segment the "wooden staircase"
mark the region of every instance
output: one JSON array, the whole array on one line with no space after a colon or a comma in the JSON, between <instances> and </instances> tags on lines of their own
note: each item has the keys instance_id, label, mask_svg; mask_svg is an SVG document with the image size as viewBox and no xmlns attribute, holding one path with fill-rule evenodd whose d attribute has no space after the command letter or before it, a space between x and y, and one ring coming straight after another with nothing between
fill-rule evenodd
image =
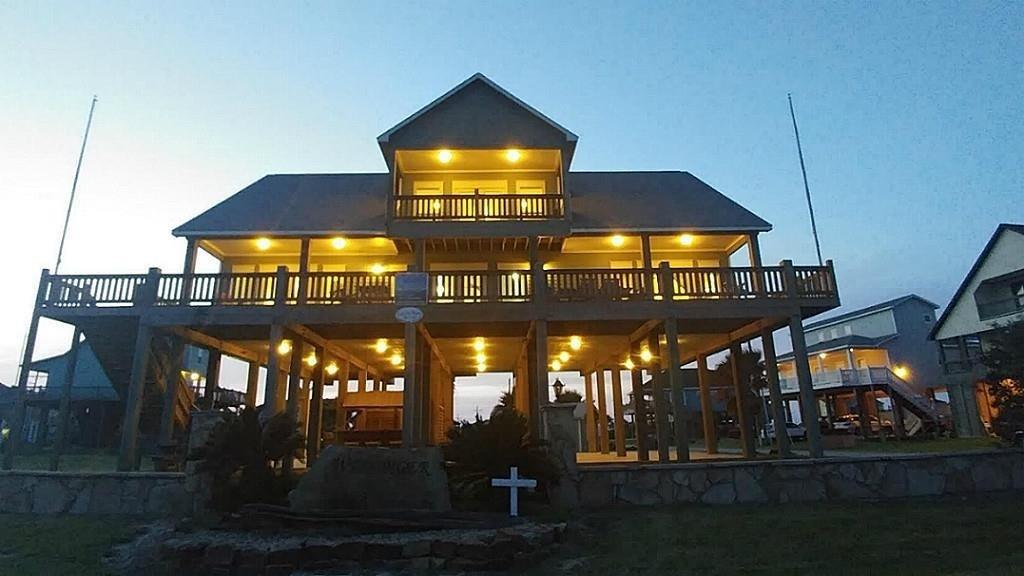
<instances>
[{"instance_id":1,"label":"wooden staircase","mask_svg":"<svg viewBox=\"0 0 1024 576\"><path fill-rule=\"evenodd\" d=\"M156 435L159 430L163 404L165 383L172 382L178 387L175 404L174 417L176 430L187 430L191 412L196 404L190 381L180 372L180 367L171 365L176 336L155 333L152 341L140 425L140 429L144 435ZM138 330L138 318L122 317L91 317L78 319L78 323L97 358L118 394L122 411L130 382L132 363Z\"/></svg>"}]
</instances>

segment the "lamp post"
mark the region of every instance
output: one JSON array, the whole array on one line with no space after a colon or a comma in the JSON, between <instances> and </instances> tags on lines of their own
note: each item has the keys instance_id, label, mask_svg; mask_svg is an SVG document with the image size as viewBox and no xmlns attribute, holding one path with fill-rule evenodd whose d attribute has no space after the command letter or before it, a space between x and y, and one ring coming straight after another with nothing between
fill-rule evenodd
<instances>
[{"instance_id":1,"label":"lamp post","mask_svg":"<svg viewBox=\"0 0 1024 576\"><path fill-rule=\"evenodd\" d=\"M558 402L564 391L565 386L560 379L556 378L556 379L552 386L555 394L555 401Z\"/></svg>"}]
</instances>

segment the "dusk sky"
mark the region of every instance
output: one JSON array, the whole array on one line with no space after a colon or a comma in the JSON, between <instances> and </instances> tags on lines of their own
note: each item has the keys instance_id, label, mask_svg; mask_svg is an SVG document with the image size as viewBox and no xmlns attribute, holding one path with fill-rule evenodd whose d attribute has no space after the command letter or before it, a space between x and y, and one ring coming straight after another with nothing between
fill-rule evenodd
<instances>
[{"instance_id":1,"label":"dusk sky","mask_svg":"<svg viewBox=\"0 0 1024 576\"><path fill-rule=\"evenodd\" d=\"M40 269L53 266L89 101L97 93L99 100L61 272L144 272L149 266L180 272L186 242L171 237L170 230L267 173L386 171L374 137L475 72L481 72L581 137L572 168L579 170L685 169L775 225L760 241L766 263L786 258L812 265L815 257L786 95L794 95L824 257L834 259L844 311L913 291L944 306L999 222L1024 222L1024 4L988 2L922 3L659 3L649 2L185 3L0 3L0 193L4 206L0 237L6 258L0 289L0 383L13 384ZM67 348L70 332L47 322L41 332L36 358ZM457 407L466 416L475 406L471 400Z\"/></svg>"}]
</instances>

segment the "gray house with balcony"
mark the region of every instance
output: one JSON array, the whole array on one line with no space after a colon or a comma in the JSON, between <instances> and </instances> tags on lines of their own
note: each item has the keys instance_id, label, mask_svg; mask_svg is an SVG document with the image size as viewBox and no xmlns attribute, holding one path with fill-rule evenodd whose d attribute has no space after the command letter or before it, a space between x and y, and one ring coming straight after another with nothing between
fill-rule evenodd
<instances>
[{"instance_id":1,"label":"gray house with balcony","mask_svg":"<svg viewBox=\"0 0 1024 576\"><path fill-rule=\"evenodd\" d=\"M245 403L269 415L286 412L303 424L314 459L322 442L438 445L452 424L455 378L498 372L512 375L515 407L528 417L533 435L544 437L541 414L550 403L551 373L572 372L610 381L616 400L609 402L617 425L624 422L621 374L674 392L653 394L653 446L644 430L638 431L636 461L661 460L689 460L686 426L671 426L670 412L684 417L681 367L787 326L802 346L802 321L840 305L833 267L762 263L759 242L771 225L693 174L682 171L573 171L572 163L579 141L577 135L478 73L381 134L377 141L386 171L380 173L294 174L263 177L172 231L186 243L181 271L134 274L51 275L43 271L34 314L75 325L104 347L95 351L125 402L120 467L137 467L141 435L171 446L189 421L179 377L184 345L209 349L207 384L196 405L212 407L223 355L248 362ZM200 249L219 261L218 272L198 272L195 260ZM707 451L717 451L710 406L704 411ZM803 355L796 366L806 398L810 398L810 370ZM323 430L323 407L329 401L340 415L333 430ZM745 456L753 456L753 438L744 433ZM822 453L816 437L811 436L812 454Z\"/></svg>"},{"instance_id":2,"label":"gray house with balcony","mask_svg":"<svg viewBox=\"0 0 1024 576\"><path fill-rule=\"evenodd\" d=\"M812 371L813 387L822 407L821 412L832 422L848 414L877 418L880 399L887 408L897 434L913 434L929 423L937 423L944 419L945 403L941 401L945 386L938 349L928 336L936 321L936 304L913 293L826 319L812 322L804 326L807 358ZM778 357L783 394L796 395L798 390L794 364L795 355L791 352ZM861 432L866 436L870 427L860 427Z\"/></svg>"},{"instance_id":3,"label":"gray house with balcony","mask_svg":"<svg viewBox=\"0 0 1024 576\"><path fill-rule=\"evenodd\" d=\"M990 430L995 411L988 389L979 381L986 373L981 361L981 355L992 332L999 327L1024 321L1024 224L1003 223L999 225L984 247L930 333L930 337L939 343L942 365L948 389L957 432L963 436L982 436Z\"/></svg>"}]
</instances>

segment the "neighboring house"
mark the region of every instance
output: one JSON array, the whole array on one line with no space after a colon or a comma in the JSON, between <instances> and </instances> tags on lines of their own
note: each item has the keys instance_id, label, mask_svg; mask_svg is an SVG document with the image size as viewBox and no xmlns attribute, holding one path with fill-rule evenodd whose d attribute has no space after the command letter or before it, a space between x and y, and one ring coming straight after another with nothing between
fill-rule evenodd
<instances>
[{"instance_id":1,"label":"neighboring house","mask_svg":"<svg viewBox=\"0 0 1024 576\"><path fill-rule=\"evenodd\" d=\"M121 415L119 396L88 341L80 343L74 374L71 381L68 443L97 447L110 445L117 440L113 435ZM33 361L28 372L27 400L29 409L23 428L23 436L28 442L41 445L51 442L56 428L59 408L67 376L70 351L50 358Z\"/></svg>"},{"instance_id":2,"label":"neighboring house","mask_svg":"<svg viewBox=\"0 0 1024 576\"><path fill-rule=\"evenodd\" d=\"M987 387L979 382L986 370L980 361L988 336L998 327L1024 321L1024 224L1003 224L999 225L960 285L930 334L939 344L957 432L963 436L979 436L987 433L995 414Z\"/></svg>"},{"instance_id":3,"label":"neighboring house","mask_svg":"<svg viewBox=\"0 0 1024 576\"><path fill-rule=\"evenodd\" d=\"M892 414L897 434L902 431L899 427L906 420L906 432L913 435L920 427L916 420L939 422L943 419L944 403L935 401L936 392L943 396L944 381L937 346L927 338L935 322L937 305L919 296L912 294L805 325L804 329L815 392L822 405L821 413L834 422L846 414L858 414L862 407L869 416L878 416L878 399L887 398L884 406L901 410ZM785 395L795 396L798 392L793 352L778 356L782 390Z\"/></svg>"},{"instance_id":4,"label":"neighboring house","mask_svg":"<svg viewBox=\"0 0 1024 576\"><path fill-rule=\"evenodd\" d=\"M337 442L400 442L408 446L441 444L453 420L455 377L492 372L513 373L515 406L528 416L534 434L544 434L539 413L550 400L549 372L612 370L656 373L731 348L780 328L800 329L800 321L840 305L832 266L763 265L758 241L772 226L692 174L681 171L572 171L577 136L478 73L382 134L377 141L388 171L375 174L269 174L172 231L188 242L181 273L45 276L36 313L103 336L104 353L98 353L118 391L139 404L127 406L120 465L134 467L140 422L160 422L142 434L161 433L160 444L170 440L166 389L172 353L181 339L210 350L204 390L218 390L221 354L249 362L245 402L252 406L263 382L266 415L286 410L305 424L313 457L325 435ZM348 413L331 436L318 428L323 397ZM219 273L196 273L197 251L205 251L220 262ZM656 425L665 438L659 458L668 459L668 408L658 405ZM670 388L682 387L681 370L670 370L664 381ZM681 401L682 396L654 395L652 402Z\"/></svg>"}]
</instances>

